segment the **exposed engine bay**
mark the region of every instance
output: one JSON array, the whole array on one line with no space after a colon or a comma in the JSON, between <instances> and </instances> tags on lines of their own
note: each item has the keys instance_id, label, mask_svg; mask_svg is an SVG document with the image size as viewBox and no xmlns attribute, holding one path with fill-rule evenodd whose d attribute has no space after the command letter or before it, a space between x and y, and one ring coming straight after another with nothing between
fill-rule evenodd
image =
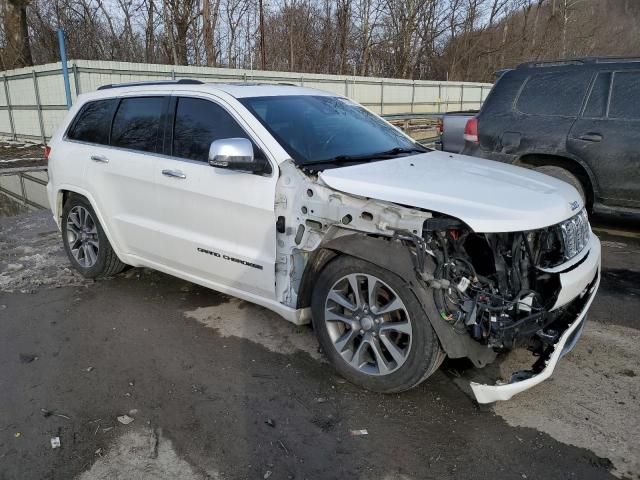
<instances>
[{"instance_id":1,"label":"exposed engine bay","mask_svg":"<svg viewBox=\"0 0 640 480\"><path fill-rule=\"evenodd\" d=\"M461 221L453 218L435 216L425 221L422 237L405 232L396 232L396 237L405 242L414 244L416 267L423 281L433 289L435 303L439 314L458 334L467 335L497 352L525 347L541 358L534 370L542 368L545 359L582 306L580 299L572 304L557 307L556 303L561 286L554 268L579 254L588 242L589 230L586 214L579 212L577 225L567 237L565 224L528 232L490 233L475 233ZM435 267L430 269L425 264L426 254L432 258Z\"/></svg>"},{"instance_id":2,"label":"exposed engine bay","mask_svg":"<svg viewBox=\"0 0 640 480\"><path fill-rule=\"evenodd\" d=\"M549 311L555 302L558 286L557 276L537 269L551 255L556 254L560 249L553 232L476 234L461 226L445 230L425 230L425 245L435 258L436 268L432 279L426 278L429 285L435 289L434 297L440 316L461 333L467 332L474 339L497 349L513 349L520 339L527 339L534 335L544 343L555 343L560 332L549 327L558 316ZM426 222L428 229L431 224L440 225L445 221Z\"/></svg>"}]
</instances>

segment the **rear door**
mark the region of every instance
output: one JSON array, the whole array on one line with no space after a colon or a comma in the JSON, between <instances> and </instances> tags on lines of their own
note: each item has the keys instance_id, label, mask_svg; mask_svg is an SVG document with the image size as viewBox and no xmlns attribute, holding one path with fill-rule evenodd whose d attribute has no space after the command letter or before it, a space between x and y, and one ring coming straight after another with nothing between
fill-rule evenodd
<instances>
[{"instance_id":1,"label":"rear door","mask_svg":"<svg viewBox=\"0 0 640 480\"><path fill-rule=\"evenodd\" d=\"M87 188L93 196L97 207L101 212L113 242L125 253L152 259L158 257L159 253L157 239L157 208L155 203L154 158L161 146L161 118L170 96L154 95L151 96L120 97L111 124L109 146L92 146L88 151L86 179Z\"/></svg>"},{"instance_id":2,"label":"rear door","mask_svg":"<svg viewBox=\"0 0 640 480\"><path fill-rule=\"evenodd\" d=\"M161 214L162 228L163 264L173 269L217 284L218 289L232 288L270 298L275 298L276 223L274 208L277 176L273 167L269 174L260 175L215 168L208 164L209 145L213 140L242 137L253 140L255 155L263 155L264 149L258 146L239 116L235 115L229 106L207 96L186 96L172 97L168 115L165 139L165 156L156 159L154 168L157 187L156 204Z\"/></svg>"},{"instance_id":3,"label":"rear door","mask_svg":"<svg viewBox=\"0 0 640 480\"><path fill-rule=\"evenodd\" d=\"M500 142L502 153L535 153L556 154L565 150L567 136L579 112L593 75L590 71L581 68L554 71L550 70L539 72L532 68L532 72L525 82L514 104L514 115L512 125L505 125Z\"/></svg>"},{"instance_id":4,"label":"rear door","mask_svg":"<svg viewBox=\"0 0 640 480\"><path fill-rule=\"evenodd\" d=\"M575 122L568 138L567 146L569 151L586 162L594 173L599 189L600 199L604 204L612 206L640 207L640 71L625 70L612 72L600 72L593 85L589 98L579 119Z\"/></svg>"},{"instance_id":5,"label":"rear door","mask_svg":"<svg viewBox=\"0 0 640 480\"><path fill-rule=\"evenodd\" d=\"M60 169L65 171L61 176L67 182L61 187L72 189L85 187L85 175L88 169L92 172L92 156L105 154L108 149L110 129L114 113L118 103L117 98L90 101L83 105L65 135L64 141L56 151L56 166L51 169L50 176Z\"/></svg>"}]
</instances>

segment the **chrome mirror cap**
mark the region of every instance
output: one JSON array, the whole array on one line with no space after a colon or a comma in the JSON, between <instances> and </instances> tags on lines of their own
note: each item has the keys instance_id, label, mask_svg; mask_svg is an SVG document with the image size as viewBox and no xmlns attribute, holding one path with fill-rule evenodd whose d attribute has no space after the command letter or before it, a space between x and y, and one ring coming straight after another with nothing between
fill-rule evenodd
<instances>
[{"instance_id":1,"label":"chrome mirror cap","mask_svg":"<svg viewBox=\"0 0 640 480\"><path fill-rule=\"evenodd\" d=\"M257 165L254 159L253 145L250 140L243 138L229 138L212 141L209 150L208 161L211 166L219 168L223 168L236 170L253 171Z\"/></svg>"}]
</instances>

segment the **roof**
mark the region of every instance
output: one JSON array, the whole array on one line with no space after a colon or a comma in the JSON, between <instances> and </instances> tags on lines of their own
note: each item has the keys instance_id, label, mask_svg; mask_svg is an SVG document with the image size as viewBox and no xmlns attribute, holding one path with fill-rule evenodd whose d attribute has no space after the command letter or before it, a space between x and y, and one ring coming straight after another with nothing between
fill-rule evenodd
<instances>
[{"instance_id":1,"label":"roof","mask_svg":"<svg viewBox=\"0 0 640 480\"><path fill-rule=\"evenodd\" d=\"M545 61L536 61L526 62L518 65L516 68L520 69L542 67L551 67L575 65L611 64L628 64L640 62L640 57L582 57L580 58L573 58Z\"/></svg>"},{"instance_id":2,"label":"roof","mask_svg":"<svg viewBox=\"0 0 640 480\"><path fill-rule=\"evenodd\" d=\"M114 93L121 89L126 89L127 92L138 91L150 91L170 88L175 91L197 91L224 92L236 98L271 96L300 95L310 95L335 96L335 94L320 90L288 84L240 83L206 83L198 80L188 79L181 79L179 80L170 80L148 81L114 84L110 84L99 87L99 91L107 93L113 91Z\"/></svg>"}]
</instances>

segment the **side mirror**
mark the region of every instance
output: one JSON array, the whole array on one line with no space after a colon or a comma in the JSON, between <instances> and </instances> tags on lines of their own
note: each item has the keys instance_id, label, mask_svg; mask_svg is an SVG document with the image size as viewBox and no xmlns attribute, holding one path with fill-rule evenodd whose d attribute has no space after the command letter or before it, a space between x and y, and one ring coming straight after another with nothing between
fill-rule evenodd
<instances>
[{"instance_id":1,"label":"side mirror","mask_svg":"<svg viewBox=\"0 0 640 480\"><path fill-rule=\"evenodd\" d=\"M254 158L253 145L251 141L245 138L228 138L213 141L210 146L208 160L209 164L214 167L241 171L257 173L264 170L264 161Z\"/></svg>"}]
</instances>

